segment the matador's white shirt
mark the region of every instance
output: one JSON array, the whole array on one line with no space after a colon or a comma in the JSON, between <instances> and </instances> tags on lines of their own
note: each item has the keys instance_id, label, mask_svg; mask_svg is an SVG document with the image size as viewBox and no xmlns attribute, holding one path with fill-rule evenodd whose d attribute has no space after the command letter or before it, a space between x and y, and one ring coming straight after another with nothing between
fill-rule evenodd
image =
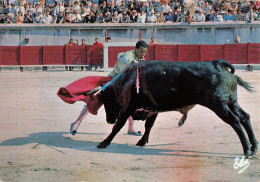
<instances>
[{"instance_id":1,"label":"matador's white shirt","mask_svg":"<svg viewBox=\"0 0 260 182\"><path fill-rule=\"evenodd\" d=\"M112 72L107 75L110 76L114 77L120 73L126 68L130 66L131 64L140 62L138 58L137 58L135 54L135 50L130 50L132 51L122 52L124 53L119 53L117 57L117 61Z\"/></svg>"}]
</instances>

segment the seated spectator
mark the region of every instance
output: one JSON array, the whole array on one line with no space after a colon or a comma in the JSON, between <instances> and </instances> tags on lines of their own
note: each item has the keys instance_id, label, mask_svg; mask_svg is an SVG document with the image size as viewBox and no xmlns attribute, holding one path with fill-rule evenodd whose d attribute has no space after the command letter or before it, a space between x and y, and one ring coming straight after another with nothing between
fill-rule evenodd
<instances>
[{"instance_id":1,"label":"seated spectator","mask_svg":"<svg viewBox=\"0 0 260 182\"><path fill-rule=\"evenodd\" d=\"M43 19L42 14L41 12L38 12L37 16L34 18L34 22L37 23L42 23L42 17Z\"/></svg>"},{"instance_id":2,"label":"seated spectator","mask_svg":"<svg viewBox=\"0 0 260 182\"><path fill-rule=\"evenodd\" d=\"M31 3L33 8L35 8L36 4L36 0L26 0L26 4L28 7L29 3Z\"/></svg>"},{"instance_id":3,"label":"seated spectator","mask_svg":"<svg viewBox=\"0 0 260 182\"><path fill-rule=\"evenodd\" d=\"M162 6L161 1L159 1L157 7L155 9L157 13L162 11Z\"/></svg>"},{"instance_id":4,"label":"seated spectator","mask_svg":"<svg viewBox=\"0 0 260 182\"><path fill-rule=\"evenodd\" d=\"M74 1L73 12L75 13L77 10L79 15L80 12L81 14L81 7L79 5L78 1Z\"/></svg>"},{"instance_id":5,"label":"seated spectator","mask_svg":"<svg viewBox=\"0 0 260 182\"><path fill-rule=\"evenodd\" d=\"M2 15L1 13L0 16L0 23L5 23L5 20L3 16Z\"/></svg>"},{"instance_id":6,"label":"seated spectator","mask_svg":"<svg viewBox=\"0 0 260 182\"><path fill-rule=\"evenodd\" d=\"M253 11L255 10L251 9L250 10L246 15L246 21L250 22L250 23L256 20L257 16L257 14Z\"/></svg>"},{"instance_id":7,"label":"seated spectator","mask_svg":"<svg viewBox=\"0 0 260 182\"><path fill-rule=\"evenodd\" d=\"M88 4L85 4L82 8L82 15L80 16L85 17L90 14L90 6L89 8Z\"/></svg>"},{"instance_id":8,"label":"seated spectator","mask_svg":"<svg viewBox=\"0 0 260 182\"><path fill-rule=\"evenodd\" d=\"M105 16L103 20L104 23L112 23L112 19L110 11L109 13L108 11L105 15Z\"/></svg>"},{"instance_id":9,"label":"seated spectator","mask_svg":"<svg viewBox=\"0 0 260 182\"><path fill-rule=\"evenodd\" d=\"M45 16L43 16L42 21L42 23L47 24L51 24L53 20L52 16L50 14L49 16L49 11L46 11L45 14Z\"/></svg>"},{"instance_id":10,"label":"seated spectator","mask_svg":"<svg viewBox=\"0 0 260 182\"><path fill-rule=\"evenodd\" d=\"M33 15L32 15L30 10L27 10L27 13L24 18L24 23L33 23L34 19Z\"/></svg>"},{"instance_id":11,"label":"seated spectator","mask_svg":"<svg viewBox=\"0 0 260 182\"><path fill-rule=\"evenodd\" d=\"M70 12L65 12L65 15L63 19L63 23L71 23L71 17L69 13Z\"/></svg>"},{"instance_id":12,"label":"seated spectator","mask_svg":"<svg viewBox=\"0 0 260 182\"><path fill-rule=\"evenodd\" d=\"M124 0L122 1L120 6L118 6L118 13L121 14L127 11L127 7Z\"/></svg>"},{"instance_id":13,"label":"seated spectator","mask_svg":"<svg viewBox=\"0 0 260 182\"><path fill-rule=\"evenodd\" d=\"M215 12L214 16L214 20L212 21L217 22L223 22L223 17L222 16L217 13L219 12Z\"/></svg>"},{"instance_id":14,"label":"seated spectator","mask_svg":"<svg viewBox=\"0 0 260 182\"><path fill-rule=\"evenodd\" d=\"M148 23L156 23L157 22L157 18L154 14L154 11L151 11L150 17L149 15L147 19Z\"/></svg>"},{"instance_id":15,"label":"seated spectator","mask_svg":"<svg viewBox=\"0 0 260 182\"><path fill-rule=\"evenodd\" d=\"M208 22L209 21L213 22L215 17L215 13L214 9L211 9L210 12L210 14L206 15L205 20Z\"/></svg>"},{"instance_id":16,"label":"seated spectator","mask_svg":"<svg viewBox=\"0 0 260 182\"><path fill-rule=\"evenodd\" d=\"M166 0L162 6L162 10L164 14L164 15L168 15L168 14L171 9L167 2Z\"/></svg>"},{"instance_id":17,"label":"seated spectator","mask_svg":"<svg viewBox=\"0 0 260 182\"><path fill-rule=\"evenodd\" d=\"M95 23L96 19L96 17L94 13L90 12L90 14L85 17L84 20L85 23Z\"/></svg>"},{"instance_id":18,"label":"seated spectator","mask_svg":"<svg viewBox=\"0 0 260 182\"><path fill-rule=\"evenodd\" d=\"M54 9L54 16L58 16L60 13L61 12L65 13L63 12L65 12L65 8L62 3L63 2L59 2L58 4Z\"/></svg>"},{"instance_id":19,"label":"seated spectator","mask_svg":"<svg viewBox=\"0 0 260 182\"><path fill-rule=\"evenodd\" d=\"M223 9L222 9L225 13L229 11L228 10L230 9L230 6L227 2L227 0L224 0L223 5Z\"/></svg>"},{"instance_id":20,"label":"seated spectator","mask_svg":"<svg viewBox=\"0 0 260 182\"><path fill-rule=\"evenodd\" d=\"M31 2L30 2L27 7L26 10L26 12L29 10L33 16L35 13L35 8L33 8L33 6Z\"/></svg>"},{"instance_id":21,"label":"seated spectator","mask_svg":"<svg viewBox=\"0 0 260 182\"><path fill-rule=\"evenodd\" d=\"M138 13L138 19L137 23L145 23L146 21L146 13L145 12L142 12Z\"/></svg>"},{"instance_id":22,"label":"seated spectator","mask_svg":"<svg viewBox=\"0 0 260 182\"><path fill-rule=\"evenodd\" d=\"M164 23L165 21L164 13L161 11L160 13L159 11L159 16L157 18L157 23Z\"/></svg>"},{"instance_id":23,"label":"seated spectator","mask_svg":"<svg viewBox=\"0 0 260 182\"><path fill-rule=\"evenodd\" d=\"M45 3L46 7L54 8L55 6L55 0L45 0Z\"/></svg>"},{"instance_id":24,"label":"seated spectator","mask_svg":"<svg viewBox=\"0 0 260 182\"><path fill-rule=\"evenodd\" d=\"M198 22L204 22L205 20L205 16L206 15L202 14L202 10L198 10L198 13L195 19L197 23Z\"/></svg>"},{"instance_id":25,"label":"seated spectator","mask_svg":"<svg viewBox=\"0 0 260 182\"><path fill-rule=\"evenodd\" d=\"M205 5L205 2L202 0L198 0L197 3L198 10L202 10Z\"/></svg>"},{"instance_id":26,"label":"seated spectator","mask_svg":"<svg viewBox=\"0 0 260 182\"><path fill-rule=\"evenodd\" d=\"M140 7L138 8L138 12L141 12L146 13L147 11L147 7L145 3L146 2L142 2Z\"/></svg>"},{"instance_id":27,"label":"seated spectator","mask_svg":"<svg viewBox=\"0 0 260 182\"><path fill-rule=\"evenodd\" d=\"M40 3L38 1L36 4L35 11L35 15L34 15L35 17L37 13L38 15L38 12L42 12L40 13L43 14L43 10L40 6Z\"/></svg>"},{"instance_id":28,"label":"seated spectator","mask_svg":"<svg viewBox=\"0 0 260 182\"><path fill-rule=\"evenodd\" d=\"M174 22L183 22L183 16L180 9L177 9L174 16Z\"/></svg>"},{"instance_id":29,"label":"seated spectator","mask_svg":"<svg viewBox=\"0 0 260 182\"><path fill-rule=\"evenodd\" d=\"M121 20L118 21L121 23L129 23L130 22L130 18L126 12L125 11L122 15Z\"/></svg>"},{"instance_id":30,"label":"seated spectator","mask_svg":"<svg viewBox=\"0 0 260 182\"><path fill-rule=\"evenodd\" d=\"M224 21L234 21L234 15L233 15L231 10L228 10L228 14L224 16Z\"/></svg>"},{"instance_id":31,"label":"seated spectator","mask_svg":"<svg viewBox=\"0 0 260 182\"><path fill-rule=\"evenodd\" d=\"M206 15L210 14L211 6L210 7L208 2L205 2L205 4L202 9L202 13L206 16Z\"/></svg>"},{"instance_id":32,"label":"seated spectator","mask_svg":"<svg viewBox=\"0 0 260 182\"><path fill-rule=\"evenodd\" d=\"M98 13L97 12L97 5L95 3L91 3L90 9L90 13L91 12L94 14Z\"/></svg>"},{"instance_id":33,"label":"seated spectator","mask_svg":"<svg viewBox=\"0 0 260 182\"><path fill-rule=\"evenodd\" d=\"M183 4L184 12L186 12L186 10L190 10L191 15L193 15L194 11L193 8L195 1L196 0L183 0Z\"/></svg>"},{"instance_id":34,"label":"seated spectator","mask_svg":"<svg viewBox=\"0 0 260 182\"><path fill-rule=\"evenodd\" d=\"M254 12L257 14L256 20L259 21L260 21L260 9L259 7L258 11Z\"/></svg>"},{"instance_id":35,"label":"seated spectator","mask_svg":"<svg viewBox=\"0 0 260 182\"><path fill-rule=\"evenodd\" d=\"M61 24L63 21L63 12L60 12L58 16L55 17L54 24Z\"/></svg>"},{"instance_id":36,"label":"seated spectator","mask_svg":"<svg viewBox=\"0 0 260 182\"><path fill-rule=\"evenodd\" d=\"M151 11L154 11L154 8L151 1L148 2L147 11L147 17L151 15Z\"/></svg>"},{"instance_id":37,"label":"seated spectator","mask_svg":"<svg viewBox=\"0 0 260 182\"><path fill-rule=\"evenodd\" d=\"M68 12L70 16L73 12L73 7L71 1L69 1L67 7L65 7L65 12Z\"/></svg>"},{"instance_id":38,"label":"seated spectator","mask_svg":"<svg viewBox=\"0 0 260 182\"><path fill-rule=\"evenodd\" d=\"M130 1L129 6L128 4L128 8L130 11L137 10L136 6L133 1Z\"/></svg>"},{"instance_id":39,"label":"seated spectator","mask_svg":"<svg viewBox=\"0 0 260 182\"><path fill-rule=\"evenodd\" d=\"M173 10L169 10L167 15L165 17L165 22L168 23L174 22L174 15L172 11Z\"/></svg>"},{"instance_id":40,"label":"seated spectator","mask_svg":"<svg viewBox=\"0 0 260 182\"><path fill-rule=\"evenodd\" d=\"M98 11L97 14L96 18L95 23L103 23L103 16L102 12Z\"/></svg>"},{"instance_id":41,"label":"seated spectator","mask_svg":"<svg viewBox=\"0 0 260 182\"><path fill-rule=\"evenodd\" d=\"M119 18L118 13L119 12L115 11L113 16L112 19L112 23L119 23Z\"/></svg>"},{"instance_id":42,"label":"seated spectator","mask_svg":"<svg viewBox=\"0 0 260 182\"><path fill-rule=\"evenodd\" d=\"M25 14L25 10L24 6L23 6L21 1L18 3L17 12L20 11L22 14L23 17Z\"/></svg>"},{"instance_id":43,"label":"seated spectator","mask_svg":"<svg viewBox=\"0 0 260 182\"><path fill-rule=\"evenodd\" d=\"M136 10L133 10L131 15L130 16L130 23L136 23L138 20L138 16L136 12Z\"/></svg>"},{"instance_id":44,"label":"seated spectator","mask_svg":"<svg viewBox=\"0 0 260 182\"><path fill-rule=\"evenodd\" d=\"M13 23L13 20L11 12L10 14L9 12L4 20L4 23L11 24Z\"/></svg>"},{"instance_id":45,"label":"seated spectator","mask_svg":"<svg viewBox=\"0 0 260 182\"><path fill-rule=\"evenodd\" d=\"M13 15L13 17L16 16L17 12L17 10L14 3L12 3L11 6L11 8L9 8L9 13Z\"/></svg>"},{"instance_id":46,"label":"seated spectator","mask_svg":"<svg viewBox=\"0 0 260 182\"><path fill-rule=\"evenodd\" d=\"M213 4L213 8L215 12L218 11L220 11L220 13L223 9L223 5L221 1L222 0L218 0Z\"/></svg>"},{"instance_id":47,"label":"seated spectator","mask_svg":"<svg viewBox=\"0 0 260 182\"><path fill-rule=\"evenodd\" d=\"M80 23L81 21L81 17L79 13L79 11L75 11L74 14L71 15L71 22L74 23Z\"/></svg>"},{"instance_id":48,"label":"seated spectator","mask_svg":"<svg viewBox=\"0 0 260 182\"><path fill-rule=\"evenodd\" d=\"M232 12L235 16L236 15L238 8L238 4L234 1L232 1L231 4L230 8L229 8Z\"/></svg>"},{"instance_id":49,"label":"seated spectator","mask_svg":"<svg viewBox=\"0 0 260 182\"><path fill-rule=\"evenodd\" d=\"M249 4L248 0L244 0L241 4L241 7L239 7L243 10L241 11L246 14L247 13L250 11L250 2Z\"/></svg>"},{"instance_id":50,"label":"seated spectator","mask_svg":"<svg viewBox=\"0 0 260 182\"><path fill-rule=\"evenodd\" d=\"M118 13L119 10L117 6L114 2L115 1L112 1L108 4L109 10L113 16L115 14L113 13L117 11ZM110 6L109 7L109 5L110 5Z\"/></svg>"},{"instance_id":51,"label":"seated spectator","mask_svg":"<svg viewBox=\"0 0 260 182\"><path fill-rule=\"evenodd\" d=\"M250 0L249 4L250 2L250 9L253 9L253 11L256 11L257 9L255 2L252 0Z\"/></svg>"},{"instance_id":52,"label":"seated spectator","mask_svg":"<svg viewBox=\"0 0 260 182\"><path fill-rule=\"evenodd\" d=\"M16 24L22 24L24 21L24 17L23 17L21 12L18 12L18 14L16 18L16 22L15 20Z\"/></svg>"},{"instance_id":53,"label":"seated spectator","mask_svg":"<svg viewBox=\"0 0 260 182\"><path fill-rule=\"evenodd\" d=\"M241 9L240 8L235 16L234 14L234 21L245 21L245 15L243 14Z\"/></svg>"},{"instance_id":54,"label":"seated spectator","mask_svg":"<svg viewBox=\"0 0 260 182\"><path fill-rule=\"evenodd\" d=\"M109 10L107 6L106 1L103 1L101 5L99 7L99 11L102 12L102 13L104 17L106 13L110 11Z\"/></svg>"},{"instance_id":55,"label":"seated spectator","mask_svg":"<svg viewBox=\"0 0 260 182\"><path fill-rule=\"evenodd\" d=\"M54 17L54 13L53 8L48 7L44 10L46 11L44 12L49 11L49 15L53 17ZM58 15L59 14L55 15L58 16Z\"/></svg>"}]
</instances>

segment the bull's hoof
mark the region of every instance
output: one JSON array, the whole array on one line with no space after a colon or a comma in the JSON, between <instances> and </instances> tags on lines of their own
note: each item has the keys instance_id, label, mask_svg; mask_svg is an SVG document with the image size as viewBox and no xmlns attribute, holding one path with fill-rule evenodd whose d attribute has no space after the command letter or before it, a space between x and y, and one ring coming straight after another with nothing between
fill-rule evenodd
<instances>
[{"instance_id":1,"label":"bull's hoof","mask_svg":"<svg viewBox=\"0 0 260 182\"><path fill-rule=\"evenodd\" d=\"M110 145L108 143L103 141L104 142L101 142L98 146L97 144L97 148L105 148Z\"/></svg>"},{"instance_id":2,"label":"bull's hoof","mask_svg":"<svg viewBox=\"0 0 260 182\"><path fill-rule=\"evenodd\" d=\"M247 149L249 150L245 150L244 154L246 159L248 159L251 153L251 150Z\"/></svg>"},{"instance_id":3,"label":"bull's hoof","mask_svg":"<svg viewBox=\"0 0 260 182\"><path fill-rule=\"evenodd\" d=\"M184 123L185 122L181 120L180 122L179 120L178 127L181 127Z\"/></svg>"},{"instance_id":4,"label":"bull's hoof","mask_svg":"<svg viewBox=\"0 0 260 182\"><path fill-rule=\"evenodd\" d=\"M251 148L251 155L250 153L251 156L255 155L258 149L258 146L257 145L253 145Z\"/></svg>"},{"instance_id":5,"label":"bull's hoof","mask_svg":"<svg viewBox=\"0 0 260 182\"><path fill-rule=\"evenodd\" d=\"M139 140L137 144L135 145L138 146L143 146L147 143L149 142L145 140L140 139L142 140Z\"/></svg>"}]
</instances>

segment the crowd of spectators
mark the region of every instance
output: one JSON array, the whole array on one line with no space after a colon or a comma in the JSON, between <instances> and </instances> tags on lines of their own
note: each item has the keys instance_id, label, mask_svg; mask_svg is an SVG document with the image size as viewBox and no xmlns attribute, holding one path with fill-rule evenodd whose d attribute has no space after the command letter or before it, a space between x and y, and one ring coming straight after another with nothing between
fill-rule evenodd
<instances>
[{"instance_id":1,"label":"crowd of spectators","mask_svg":"<svg viewBox=\"0 0 260 182\"><path fill-rule=\"evenodd\" d=\"M0 5L1 9L9 9L6 14L0 14L0 23L17 23L15 24L30 23L57 24L70 23L151 23L192 22L211 22L234 21L246 21L250 22L255 21L260 21L260 15L259 0L146 0L66 0L3 0Z\"/></svg>"}]
</instances>

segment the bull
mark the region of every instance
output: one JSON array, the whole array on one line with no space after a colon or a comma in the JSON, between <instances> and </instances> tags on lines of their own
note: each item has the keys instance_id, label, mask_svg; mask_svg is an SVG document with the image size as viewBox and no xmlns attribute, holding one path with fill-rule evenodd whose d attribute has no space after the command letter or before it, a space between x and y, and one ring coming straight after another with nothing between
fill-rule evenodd
<instances>
[{"instance_id":1,"label":"bull","mask_svg":"<svg viewBox=\"0 0 260 182\"><path fill-rule=\"evenodd\" d=\"M237 84L243 87L250 92L254 92L253 88L248 82L244 81L238 76L234 74L235 70L232 64L224 60L213 60L215 61L191 62L177 62L155 61L147 61L132 65L117 77L117 79L107 86L105 90L101 92L100 96L105 108L107 123L115 123L111 132L108 137L96 147L101 148L108 147L115 136L125 124L129 116L132 116L134 119L145 120L145 133L136 145L143 146L148 142L151 129L157 117L158 113L169 111L179 111L184 114L183 118L179 121L179 127L183 124L187 117L187 112L197 104L204 106L216 113L216 115L233 128L237 134L241 142L245 157L256 154L258 148L258 144L253 131L250 120L250 115L243 110L239 105L237 101ZM140 88L138 94L136 88L136 82L139 81ZM244 128L248 136L249 142L243 129Z\"/></svg>"}]
</instances>

